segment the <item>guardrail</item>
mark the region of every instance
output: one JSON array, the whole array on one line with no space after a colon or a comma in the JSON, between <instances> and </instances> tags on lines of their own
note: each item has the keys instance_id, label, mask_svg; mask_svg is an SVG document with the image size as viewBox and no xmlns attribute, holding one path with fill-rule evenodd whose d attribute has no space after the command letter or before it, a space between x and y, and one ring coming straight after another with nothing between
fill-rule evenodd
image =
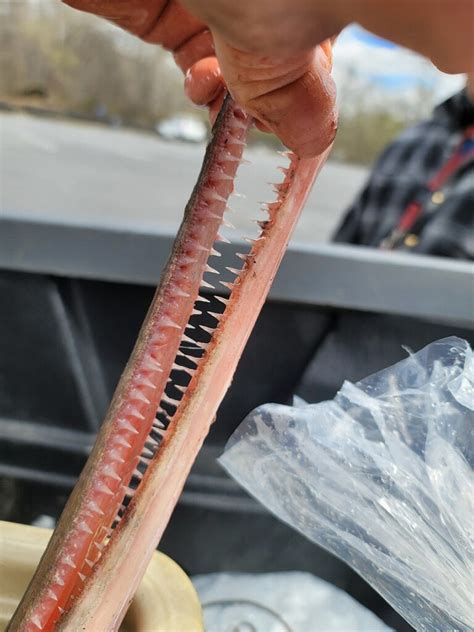
<instances>
[{"instance_id":1,"label":"guardrail","mask_svg":"<svg viewBox=\"0 0 474 632\"><path fill-rule=\"evenodd\" d=\"M472 263L445 258L396 253L386 253L370 248L331 244L317 244L313 246L290 245L269 295L270 300L403 315L473 326L474 306L473 289L474 267ZM19 219L5 215L0 220L0 268L13 270L78 278L152 285L156 285L169 254L175 233L155 233L116 229L107 225L94 227ZM224 246L222 251L230 266L231 246Z\"/></svg>"}]
</instances>

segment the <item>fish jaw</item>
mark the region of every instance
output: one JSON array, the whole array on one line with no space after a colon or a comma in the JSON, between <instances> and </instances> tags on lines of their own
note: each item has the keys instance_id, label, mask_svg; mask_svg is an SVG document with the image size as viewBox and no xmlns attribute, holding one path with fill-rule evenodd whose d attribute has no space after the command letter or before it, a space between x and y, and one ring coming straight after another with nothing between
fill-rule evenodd
<instances>
[{"instance_id":1,"label":"fish jaw","mask_svg":"<svg viewBox=\"0 0 474 632\"><path fill-rule=\"evenodd\" d=\"M57 622L82 590L113 534L112 525L125 498L134 491L129 485L142 475L135 469L146 463L150 454L142 455L156 421L155 415L164 398L171 367L177 355L184 331L195 303L209 255L215 242L245 143L250 118L228 98L216 122L211 143L207 149L198 182L187 205L182 223L156 293L138 337L137 342L119 383L92 451L34 576L7 629L11 631L32 632L55 630ZM163 429L154 427L158 436Z\"/></svg>"},{"instance_id":2,"label":"fish jaw","mask_svg":"<svg viewBox=\"0 0 474 632\"><path fill-rule=\"evenodd\" d=\"M241 355L275 275L314 179L327 156L327 152L317 158L309 160L300 160L293 158L288 176L289 185L284 198L276 204L260 238L255 242L231 295L226 309L206 352L206 361L200 365L191 382L160 450L160 456L151 463L145 474L144 484L132 501L127 519L118 526L114 539L100 563L94 583L89 584L58 630L72 632L79 629L91 632L98 629L110 632L117 630L173 511L193 463L216 415L217 410L230 384Z\"/></svg>"},{"instance_id":3,"label":"fish jaw","mask_svg":"<svg viewBox=\"0 0 474 632\"><path fill-rule=\"evenodd\" d=\"M171 256L131 357L122 377L91 456L71 497L35 576L9 626L10 631L32 632L57 630L97 632L117 630L179 497L186 478L225 394L314 180L329 151L315 159L299 160L292 155L284 181L276 186L277 199L267 207L268 218L230 289L230 297L201 358L196 364L181 399L171 400L177 405L161 435L157 451L143 457L143 447L150 444L150 428L154 427L156 410L170 402L165 389L198 293L206 263L213 246L240 159L249 122L248 117L228 99L215 126L213 141L208 149L201 174L188 206ZM148 466L114 531L111 526L119 504L129 488L134 469L142 462Z\"/></svg>"}]
</instances>

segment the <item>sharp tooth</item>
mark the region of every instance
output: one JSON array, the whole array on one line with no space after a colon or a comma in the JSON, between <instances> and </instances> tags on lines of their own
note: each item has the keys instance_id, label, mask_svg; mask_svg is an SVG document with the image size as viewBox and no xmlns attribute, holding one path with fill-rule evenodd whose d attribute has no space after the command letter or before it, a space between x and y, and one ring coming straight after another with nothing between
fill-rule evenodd
<instances>
[{"instance_id":1,"label":"sharp tooth","mask_svg":"<svg viewBox=\"0 0 474 632\"><path fill-rule=\"evenodd\" d=\"M175 406L179 403L178 400L175 399L165 394L163 394L162 399L164 402L169 404Z\"/></svg>"},{"instance_id":2,"label":"sharp tooth","mask_svg":"<svg viewBox=\"0 0 474 632\"><path fill-rule=\"evenodd\" d=\"M204 192L204 197L209 200L214 201L226 202L227 198L224 197L218 193L217 192L214 188L210 189L209 189Z\"/></svg>"},{"instance_id":3,"label":"sharp tooth","mask_svg":"<svg viewBox=\"0 0 474 632\"><path fill-rule=\"evenodd\" d=\"M58 597L54 592L52 589L48 589L47 594L47 596L55 601L58 601Z\"/></svg>"},{"instance_id":4,"label":"sharp tooth","mask_svg":"<svg viewBox=\"0 0 474 632\"><path fill-rule=\"evenodd\" d=\"M137 388L134 388L130 393L130 398L133 400L141 401L145 403L146 404L150 404L150 402L141 390Z\"/></svg>"},{"instance_id":5,"label":"sharp tooth","mask_svg":"<svg viewBox=\"0 0 474 632\"><path fill-rule=\"evenodd\" d=\"M223 217L222 223L225 227L233 229L235 229L235 225L230 222L224 218Z\"/></svg>"},{"instance_id":6,"label":"sharp tooth","mask_svg":"<svg viewBox=\"0 0 474 632\"><path fill-rule=\"evenodd\" d=\"M184 341L192 343L195 343L194 339L191 338L185 334L183 334L181 340ZM186 347L184 348L188 349L191 347Z\"/></svg>"},{"instance_id":7,"label":"sharp tooth","mask_svg":"<svg viewBox=\"0 0 474 632\"><path fill-rule=\"evenodd\" d=\"M65 609L59 606L58 607L58 612L59 610L60 614L63 614L65 611Z\"/></svg>"},{"instance_id":8,"label":"sharp tooth","mask_svg":"<svg viewBox=\"0 0 474 632\"><path fill-rule=\"evenodd\" d=\"M104 493L108 495L114 495L114 493L104 482L100 481L96 486L97 491Z\"/></svg>"},{"instance_id":9,"label":"sharp tooth","mask_svg":"<svg viewBox=\"0 0 474 632\"><path fill-rule=\"evenodd\" d=\"M221 220L221 215L213 212L209 210L207 212L207 216L208 218Z\"/></svg>"},{"instance_id":10,"label":"sharp tooth","mask_svg":"<svg viewBox=\"0 0 474 632\"><path fill-rule=\"evenodd\" d=\"M272 184L272 187L275 193L278 194L286 193L289 187L289 182L285 181L281 182L283 183L276 183Z\"/></svg>"},{"instance_id":11,"label":"sharp tooth","mask_svg":"<svg viewBox=\"0 0 474 632\"><path fill-rule=\"evenodd\" d=\"M228 303L230 298L226 297L215 295L214 298L226 306L227 306Z\"/></svg>"},{"instance_id":12,"label":"sharp tooth","mask_svg":"<svg viewBox=\"0 0 474 632\"><path fill-rule=\"evenodd\" d=\"M104 544L94 541L93 543L100 552L102 552L104 548Z\"/></svg>"},{"instance_id":13,"label":"sharp tooth","mask_svg":"<svg viewBox=\"0 0 474 632\"><path fill-rule=\"evenodd\" d=\"M145 446L150 445L153 447L158 447L159 445L158 441L149 436L148 435L146 442L145 441Z\"/></svg>"},{"instance_id":14,"label":"sharp tooth","mask_svg":"<svg viewBox=\"0 0 474 632\"><path fill-rule=\"evenodd\" d=\"M61 561L68 566L74 569L76 568L76 564L73 561L71 555L66 555L61 558Z\"/></svg>"},{"instance_id":15,"label":"sharp tooth","mask_svg":"<svg viewBox=\"0 0 474 632\"><path fill-rule=\"evenodd\" d=\"M112 465L109 464L102 468L102 473L103 475L119 481L121 480L121 478L115 470Z\"/></svg>"},{"instance_id":16,"label":"sharp tooth","mask_svg":"<svg viewBox=\"0 0 474 632\"><path fill-rule=\"evenodd\" d=\"M53 582L59 585L60 586L64 586L65 584L64 579L57 573L54 575Z\"/></svg>"},{"instance_id":17,"label":"sharp tooth","mask_svg":"<svg viewBox=\"0 0 474 632\"><path fill-rule=\"evenodd\" d=\"M234 286L234 283L227 282L223 281L219 281L219 283L230 290L232 290Z\"/></svg>"},{"instance_id":18,"label":"sharp tooth","mask_svg":"<svg viewBox=\"0 0 474 632\"><path fill-rule=\"evenodd\" d=\"M202 295L198 295L196 302L211 303L211 302L207 297Z\"/></svg>"},{"instance_id":19,"label":"sharp tooth","mask_svg":"<svg viewBox=\"0 0 474 632\"><path fill-rule=\"evenodd\" d=\"M205 272L207 272L215 274L219 274L219 271L213 268L207 264L206 263Z\"/></svg>"},{"instance_id":20,"label":"sharp tooth","mask_svg":"<svg viewBox=\"0 0 474 632\"><path fill-rule=\"evenodd\" d=\"M243 122L238 119L234 119L231 126L246 131L248 126Z\"/></svg>"},{"instance_id":21,"label":"sharp tooth","mask_svg":"<svg viewBox=\"0 0 474 632\"><path fill-rule=\"evenodd\" d=\"M128 431L132 432L134 434L138 434L139 432L127 419L123 418L117 421L117 425L121 428Z\"/></svg>"},{"instance_id":22,"label":"sharp tooth","mask_svg":"<svg viewBox=\"0 0 474 632\"><path fill-rule=\"evenodd\" d=\"M191 295L177 286L173 291L176 296L181 297L187 298Z\"/></svg>"},{"instance_id":23,"label":"sharp tooth","mask_svg":"<svg viewBox=\"0 0 474 632\"><path fill-rule=\"evenodd\" d=\"M244 194L234 191L232 196L243 199L247 199L247 196Z\"/></svg>"},{"instance_id":24,"label":"sharp tooth","mask_svg":"<svg viewBox=\"0 0 474 632\"><path fill-rule=\"evenodd\" d=\"M192 313L191 311L191 316L195 315L199 315L203 313L202 310L198 310L200 309L193 308Z\"/></svg>"},{"instance_id":25,"label":"sharp tooth","mask_svg":"<svg viewBox=\"0 0 474 632\"><path fill-rule=\"evenodd\" d=\"M231 243L229 239L228 239L224 236L222 236L219 232L216 238L216 241L218 241L229 244Z\"/></svg>"},{"instance_id":26,"label":"sharp tooth","mask_svg":"<svg viewBox=\"0 0 474 632\"><path fill-rule=\"evenodd\" d=\"M223 155L223 157L225 161L234 162L240 162L240 158L236 157L232 154L229 152L225 152Z\"/></svg>"},{"instance_id":27,"label":"sharp tooth","mask_svg":"<svg viewBox=\"0 0 474 632\"><path fill-rule=\"evenodd\" d=\"M209 334L212 335L215 331L216 328L209 327L202 325L201 324L200 328Z\"/></svg>"},{"instance_id":28,"label":"sharp tooth","mask_svg":"<svg viewBox=\"0 0 474 632\"><path fill-rule=\"evenodd\" d=\"M222 257L222 254L214 248L212 248L210 252L210 256Z\"/></svg>"},{"instance_id":29,"label":"sharp tooth","mask_svg":"<svg viewBox=\"0 0 474 632\"><path fill-rule=\"evenodd\" d=\"M94 562L93 562L87 558L86 557L85 562L91 569L94 565Z\"/></svg>"},{"instance_id":30,"label":"sharp tooth","mask_svg":"<svg viewBox=\"0 0 474 632\"><path fill-rule=\"evenodd\" d=\"M30 620L32 624L36 626L38 629L42 630L44 626L43 625L38 615L33 615Z\"/></svg>"},{"instance_id":31,"label":"sharp tooth","mask_svg":"<svg viewBox=\"0 0 474 632\"><path fill-rule=\"evenodd\" d=\"M174 362L171 368L178 371L181 371L186 369L186 367L176 362ZM181 357L178 353L176 357L179 358Z\"/></svg>"},{"instance_id":32,"label":"sharp tooth","mask_svg":"<svg viewBox=\"0 0 474 632\"><path fill-rule=\"evenodd\" d=\"M198 251L207 252L208 252L209 249L205 246L200 243L201 242L195 241L193 242L192 243L192 248Z\"/></svg>"},{"instance_id":33,"label":"sharp tooth","mask_svg":"<svg viewBox=\"0 0 474 632\"><path fill-rule=\"evenodd\" d=\"M143 457L147 458L151 458L154 456L154 452L153 451L149 449L144 447L142 450L141 455L142 459Z\"/></svg>"},{"instance_id":34,"label":"sharp tooth","mask_svg":"<svg viewBox=\"0 0 474 632\"><path fill-rule=\"evenodd\" d=\"M80 572L79 571L78 575L82 582L86 579L86 575Z\"/></svg>"},{"instance_id":35,"label":"sharp tooth","mask_svg":"<svg viewBox=\"0 0 474 632\"><path fill-rule=\"evenodd\" d=\"M197 261L196 257L181 255L179 258L179 264L182 265L186 265L194 263Z\"/></svg>"},{"instance_id":36,"label":"sharp tooth","mask_svg":"<svg viewBox=\"0 0 474 632\"><path fill-rule=\"evenodd\" d=\"M132 408L131 407L128 413L130 416L143 420L145 419L145 416L135 407Z\"/></svg>"},{"instance_id":37,"label":"sharp tooth","mask_svg":"<svg viewBox=\"0 0 474 632\"><path fill-rule=\"evenodd\" d=\"M234 138L231 139L230 144L235 144L241 146L245 146L246 144L245 142L241 140L234 137Z\"/></svg>"},{"instance_id":38,"label":"sharp tooth","mask_svg":"<svg viewBox=\"0 0 474 632\"><path fill-rule=\"evenodd\" d=\"M201 287L206 288L215 289L215 287L203 279L202 281L201 279ZM189 325L188 326L189 328Z\"/></svg>"},{"instance_id":39,"label":"sharp tooth","mask_svg":"<svg viewBox=\"0 0 474 632\"><path fill-rule=\"evenodd\" d=\"M178 385L174 385L174 389L175 388L182 393L184 393L186 391L187 387L188 386Z\"/></svg>"},{"instance_id":40,"label":"sharp tooth","mask_svg":"<svg viewBox=\"0 0 474 632\"><path fill-rule=\"evenodd\" d=\"M236 275L240 275L241 271L241 270L236 268L230 267L226 267L227 270Z\"/></svg>"},{"instance_id":41,"label":"sharp tooth","mask_svg":"<svg viewBox=\"0 0 474 632\"><path fill-rule=\"evenodd\" d=\"M180 325L173 321L170 317L165 315L161 318L160 323L161 326L179 329L181 328Z\"/></svg>"},{"instance_id":42,"label":"sharp tooth","mask_svg":"<svg viewBox=\"0 0 474 632\"><path fill-rule=\"evenodd\" d=\"M156 389L156 385L149 379L145 377L143 377L136 383L140 386L148 387L149 388Z\"/></svg>"},{"instance_id":43,"label":"sharp tooth","mask_svg":"<svg viewBox=\"0 0 474 632\"><path fill-rule=\"evenodd\" d=\"M237 257L245 261L247 260L248 255L244 253L235 253Z\"/></svg>"},{"instance_id":44,"label":"sharp tooth","mask_svg":"<svg viewBox=\"0 0 474 632\"><path fill-rule=\"evenodd\" d=\"M221 171L218 176L219 181L220 180L229 181L233 181L234 179L234 177L229 175L223 171Z\"/></svg>"},{"instance_id":45,"label":"sharp tooth","mask_svg":"<svg viewBox=\"0 0 474 632\"><path fill-rule=\"evenodd\" d=\"M87 503L87 508L96 513L100 515L104 515L104 512L97 503L93 500L89 500Z\"/></svg>"},{"instance_id":46,"label":"sharp tooth","mask_svg":"<svg viewBox=\"0 0 474 632\"><path fill-rule=\"evenodd\" d=\"M150 341L153 346L162 347L166 345L168 340L164 339L166 340L162 339L167 337L161 332L158 332L153 334L150 340Z\"/></svg>"},{"instance_id":47,"label":"sharp tooth","mask_svg":"<svg viewBox=\"0 0 474 632\"><path fill-rule=\"evenodd\" d=\"M114 449L109 452L109 456L111 457L113 461L115 461L119 463L124 463L125 461L120 454L117 449Z\"/></svg>"},{"instance_id":48,"label":"sharp tooth","mask_svg":"<svg viewBox=\"0 0 474 632\"><path fill-rule=\"evenodd\" d=\"M93 532L90 528L88 524L83 520L77 526L78 529L85 532L89 534L92 534Z\"/></svg>"},{"instance_id":49,"label":"sharp tooth","mask_svg":"<svg viewBox=\"0 0 474 632\"><path fill-rule=\"evenodd\" d=\"M144 368L145 368L152 371L163 372L163 370L160 363L155 359L151 356L149 356L145 362L144 364Z\"/></svg>"}]
</instances>

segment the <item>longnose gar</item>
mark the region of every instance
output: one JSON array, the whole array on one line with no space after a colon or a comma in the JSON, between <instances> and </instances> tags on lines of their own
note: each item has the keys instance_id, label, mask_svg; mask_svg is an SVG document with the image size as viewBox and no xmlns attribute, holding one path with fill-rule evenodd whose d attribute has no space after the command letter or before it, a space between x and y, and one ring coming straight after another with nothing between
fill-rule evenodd
<instances>
[{"instance_id":1,"label":"longnose gar","mask_svg":"<svg viewBox=\"0 0 474 632\"><path fill-rule=\"evenodd\" d=\"M227 96L215 125L197 183L186 207L183 221L157 290L89 458L33 578L10 623L9 632L68 631L104 632L117 630L182 491L187 476L225 394L313 182L329 151L314 159L299 159L291 153L282 183L275 185L276 199L264 206L268 218L260 224L261 231L246 253L239 253L240 268L227 268L234 281L222 282L230 291L228 298L218 297L220 308L208 314L215 326L193 326L193 315L203 311L206 299L199 294L205 272L210 270L208 260L218 254L219 231L242 156L251 119Z\"/></svg>"}]
</instances>

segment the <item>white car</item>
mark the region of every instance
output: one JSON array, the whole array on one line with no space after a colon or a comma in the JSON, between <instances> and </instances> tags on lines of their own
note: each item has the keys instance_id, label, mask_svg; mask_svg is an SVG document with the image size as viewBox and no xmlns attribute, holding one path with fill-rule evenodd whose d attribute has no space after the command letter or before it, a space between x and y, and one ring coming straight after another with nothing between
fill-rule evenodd
<instances>
[{"instance_id":1,"label":"white car","mask_svg":"<svg viewBox=\"0 0 474 632\"><path fill-rule=\"evenodd\" d=\"M205 141L207 137L207 128L205 124L198 119L192 117L176 116L164 120L156 124L155 128L160 136L167 140L181 140L189 142L199 143Z\"/></svg>"}]
</instances>

